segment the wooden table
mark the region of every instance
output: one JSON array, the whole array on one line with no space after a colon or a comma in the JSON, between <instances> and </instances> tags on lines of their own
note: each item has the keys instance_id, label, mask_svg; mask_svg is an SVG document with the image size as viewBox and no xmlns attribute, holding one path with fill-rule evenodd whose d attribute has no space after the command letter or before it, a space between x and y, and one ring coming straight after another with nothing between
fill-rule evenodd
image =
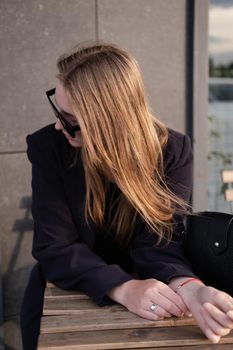
<instances>
[{"instance_id":1,"label":"wooden table","mask_svg":"<svg viewBox=\"0 0 233 350\"><path fill-rule=\"evenodd\" d=\"M211 344L205 337L197 326L192 318L178 318L174 317L159 321L150 321L139 317L131 313L120 305L116 305L103 307L98 306L82 293L61 290L48 283L45 293L45 299L38 350L53 350L57 349L74 350L121 349L129 349L140 350L138 349L181 350L233 350L233 332L222 338L219 344L215 345Z\"/></svg>"}]
</instances>

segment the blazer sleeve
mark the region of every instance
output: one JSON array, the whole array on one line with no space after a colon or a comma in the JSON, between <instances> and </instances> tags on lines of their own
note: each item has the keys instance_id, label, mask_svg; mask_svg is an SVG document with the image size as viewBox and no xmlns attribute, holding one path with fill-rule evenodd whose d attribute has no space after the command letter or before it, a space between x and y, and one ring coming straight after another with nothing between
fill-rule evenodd
<instances>
[{"instance_id":1,"label":"blazer sleeve","mask_svg":"<svg viewBox=\"0 0 233 350\"><path fill-rule=\"evenodd\" d=\"M162 240L160 244L156 246L156 236L150 232L145 224L141 221L138 232L135 237L132 246L132 259L136 270L141 278L155 278L165 283L169 283L172 278L184 276L196 277L192 271L189 263L184 256L182 237L182 232L184 229L182 214L174 213L174 228L172 240L168 243ZM190 201L192 189L193 156L190 139L187 135L182 135L181 141L171 142L166 152L166 159L165 176L171 190L186 201Z\"/></svg>"},{"instance_id":2,"label":"blazer sleeve","mask_svg":"<svg viewBox=\"0 0 233 350\"><path fill-rule=\"evenodd\" d=\"M50 147L44 144L43 139L40 140L33 135L27 136L27 141L28 147L27 151L28 157L32 165L32 214L34 221L34 230L32 252L33 257L40 263L45 278L59 287L65 289L79 289L88 295L98 303L101 304L108 303L109 299L105 295L106 291L133 278L125 272L116 264L108 265L97 255L89 249L87 245L80 240L80 236L74 223L68 205L67 205L61 176L55 158L50 151Z\"/></svg>"}]
</instances>

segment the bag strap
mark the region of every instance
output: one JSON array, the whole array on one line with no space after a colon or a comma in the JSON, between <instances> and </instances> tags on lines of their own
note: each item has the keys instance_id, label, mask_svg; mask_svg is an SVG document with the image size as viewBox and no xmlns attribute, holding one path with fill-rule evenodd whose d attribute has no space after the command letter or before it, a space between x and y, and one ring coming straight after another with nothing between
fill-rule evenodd
<instances>
[{"instance_id":1,"label":"bag strap","mask_svg":"<svg viewBox=\"0 0 233 350\"><path fill-rule=\"evenodd\" d=\"M230 226L233 221L233 215L228 214L224 213L217 213L212 217L209 228L209 232L211 233L211 237L210 237L212 245L212 249L215 255L219 255L221 254L227 249L228 245L228 237Z\"/></svg>"}]
</instances>

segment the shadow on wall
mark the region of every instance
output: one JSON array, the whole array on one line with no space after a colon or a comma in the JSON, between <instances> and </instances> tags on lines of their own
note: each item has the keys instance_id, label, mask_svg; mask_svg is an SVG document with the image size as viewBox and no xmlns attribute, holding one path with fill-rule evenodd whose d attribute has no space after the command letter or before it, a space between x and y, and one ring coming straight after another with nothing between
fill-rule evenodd
<instances>
[{"instance_id":1,"label":"shadow on wall","mask_svg":"<svg viewBox=\"0 0 233 350\"><path fill-rule=\"evenodd\" d=\"M24 235L27 231L32 231L33 229L33 221L31 217L31 208L32 198L28 196L24 196L26 197L22 197L19 208L26 209L24 218L22 219L17 219L14 224L12 230L13 232L17 232L18 233L18 237L14 248L12 254L11 259L9 263L7 272L6 273L7 275L12 273L14 269L20 250Z\"/></svg>"},{"instance_id":2,"label":"shadow on wall","mask_svg":"<svg viewBox=\"0 0 233 350\"><path fill-rule=\"evenodd\" d=\"M5 344L5 350L17 350L21 349L19 321L19 313L24 292L32 266L32 264L27 264L19 268L20 260L21 260L20 255L24 250L23 244L25 244L24 238L26 239L25 235L32 232L33 228L33 221L31 217L31 206L32 198L29 196L25 196L21 198L19 208L24 210L24 215L21 219L16 219L12 228L12 232L17 233L17 238L13 247L10 260L6 271L3 276L3 290L4 312L4 330L3 337L4 339L2 343ZM0 339L0 345L2 340ZM0 349L1 350L1 344Z\"/></svg>"}]
</instances>

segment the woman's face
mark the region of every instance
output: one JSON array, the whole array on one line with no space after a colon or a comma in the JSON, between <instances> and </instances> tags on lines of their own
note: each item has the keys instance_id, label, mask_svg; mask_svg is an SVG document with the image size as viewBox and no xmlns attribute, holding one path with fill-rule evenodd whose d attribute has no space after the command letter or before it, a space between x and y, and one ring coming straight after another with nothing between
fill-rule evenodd
<instances>
[{"instance_id":1,"label":"woman's face","mask_svg":"<svg viewBox=\"0 0 233 350\"><path fill-rule=\"evenodd\" d=\"M56 104L60 111L61 111L63 115L64 113L66 120L72 124L78 124L77 119L74 115L74 113L70 105L67 97L63 87L60 81L58 79L56 85L55 98ZM82 147L83 143L81 131L79 131L75 132L75 137L73 138L69 135L62 125L59 119L57 119L57 121L55 125L56 130L61 130L64 135L67 139L71 146L75 147Z\"/></svg>"}]
</instances>

